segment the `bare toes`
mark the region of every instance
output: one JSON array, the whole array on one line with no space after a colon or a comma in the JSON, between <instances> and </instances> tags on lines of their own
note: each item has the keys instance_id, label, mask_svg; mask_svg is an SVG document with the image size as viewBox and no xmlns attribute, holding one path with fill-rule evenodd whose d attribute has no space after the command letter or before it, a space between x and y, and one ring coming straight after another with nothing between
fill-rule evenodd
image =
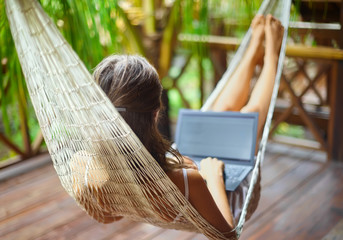
<instances>
[{"instance_id":1,"label":"bare toes","mask_svg":"<svg viewBox=\"0 0 343 240\"><path fill-rule=\"evenodd\" d=\"M266 40L266 45L269 50L268 51L276 52L278 53L280 49L282 41L284 28L283 27L280 21L271 15L267 15L266 20L265 28Z\"/></svg>"},{"instance_id":2,"label":"bare toes","mask_svg":"<svg viewBox=\"0 0 343 240\"><path fill-rule=\"evenodd\" d=\"M271 24L272 21L276 19L270 14L269 13L266 17L266 24Z\"/></svg>"},{"instance_id":3,"label":"bare toes","mask_svg":"<svg viewBox=\"0 0 343 240\"><path fill-rule=\"evenodd\" d=\"M264 24L265 20L264 16L259 14L260 15L256 15L252 21L251 25L252 27L253 28L254 28L259 25L262 24Z\"/></svg>"}]
</instances>

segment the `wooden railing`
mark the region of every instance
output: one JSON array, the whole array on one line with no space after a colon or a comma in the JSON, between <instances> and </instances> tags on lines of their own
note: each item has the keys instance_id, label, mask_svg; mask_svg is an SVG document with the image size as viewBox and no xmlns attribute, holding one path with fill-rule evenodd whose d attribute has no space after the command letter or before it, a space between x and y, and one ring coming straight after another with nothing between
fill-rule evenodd
<instances>
[{"instance_id":1,"label":"wooden railing","mask_svg":"<svg viewBox=\"0 0 343 240\"><path fill-rule=\"evenodd\" d=\"M276 116L275 125L282 120L287 119L291 122L296 123L302 123L308 128L315 138L320 144L320 148L327 152L329 159L334 159L343 161L343 107L343 99L342 95L343 91L343 76L342 72L343 62L343 50L322 47L288 46L286 53L289 59L296 63L296 70L289 74L285 73L290 69L285 68L282 80L284 88L282 91L286 91L290 96L290 106L283 111L282 115ZM300 81L305 84L301 93L296 93L296 89L291 82ZM305 97L311 90L313 99L311 103L306 102ZM311 65L315 70L311 76L308 66Z\"/></svg>"}]
</instances>

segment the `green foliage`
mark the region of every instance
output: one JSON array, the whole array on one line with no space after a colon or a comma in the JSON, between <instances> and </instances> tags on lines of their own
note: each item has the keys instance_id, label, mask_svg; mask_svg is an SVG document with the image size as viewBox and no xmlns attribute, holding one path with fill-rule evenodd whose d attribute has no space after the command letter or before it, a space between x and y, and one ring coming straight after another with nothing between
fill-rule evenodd
<instances>
[{"instance_id":1,"label":"green foliage","mask_svg":"<svg viewBox=\"0 0 343 240\"><path fill-rule=\"evenodd\" d=\"M28 105L27 107L28 97L25 80L21 71L20 65L10 31L9 24L7 20L5 9L4 1L0 1L0 59L1 63L0 72L0 103L1 109L0 120L1 118L0 127L0 132L11 137L11 140L20 147L22 147L22 140L20 137L21 117L27 119L29 112ZM21 115L17 115L19 111Z\"/></svg>"},{"instance_id":2,"label":"green foliage","mask_svg":"<svg viewBox=\"0 0 343 240\"><path fill-rule=\"evenodd\" d=\"M219 29L223 26L225 30L224 35L230 36L243 37L258 9L262 2L262 0L249 0L251 1L243 0L230 0L226 1L216 0L211 0L209 6L209 12L211 13L212 29Z\"/></svg>"},{"instance_id":3,"label":"green foliage","mask_svg":"<svg viewBox=\"0 0 343 240\"><path fill-rule=\"evenodd\" d=\"M304 127L302 126L297 125L293 125L283 122L281 123L280 123L274 134L281 135L298 138L304 138L305 132Z\"/></svg>"},{"instance_id":4,"label":"green foliage","mask_svg":"<svg viewBox=\"0 0 343 240\"><path fill-rule=\"evenodd\" d=\"M87 0L83 1L63 0L41 0L42 6L47 13L54 21L57 26L66 39L71 45L81 59L89 69L93 68L103 57L112 53L121 51L120 42L118 39L117 26L116 27L118 13L116 10L117 0L93 1Z\"/></svg>"},{"instance_id":5,"label":"green foliage","mask_svg":"<svg viewBox=\"0 0 343 240\"><path fill-rule=\"evenodd\" d=\"M77 53L85 64L90 70L105 56L115 52L124 52L123 44L118 37L117 30L122 30L117 25L118 13L116 0L96 1L48 0L40 0L41 4L45 11L53 20L61 32ZM32 142L40 129L31 104L29 98L24 77L22 73L7 19L4 0L0 0L0 88L0 102L1 108L0 121L0 133L5 135L14 144L23 150L23 137L21 128L28 125L29 131L29 137ZM0 151L4 148L2 145ZM9 154L14 155L11 151Z\"/></svg>"},{"instance_id":6,"label":"green foliage","mask_svg":"<svg viewBox=\"0 0 343 240\"><path fill-rule=\"evenodd\" d=\"M195 55L191 60L181 77L179 79L177 83L187 101L189 102L192 109L199 109L201 106L200 97L201 99L199 76L200 71L197 57ZM169 117L173 120L177 119L178 113L180 108L186 108L183 102L179 93L176 89L170 89L168 92L169 101L170 105ZM212 83L213 75L213 69L211 61L209 58L204 58L201 65L204 73L205 100L213 89ZM171 67L169 75L173 76L174 75L178 75L179 68Z\"/></svg>"}]
</instances>

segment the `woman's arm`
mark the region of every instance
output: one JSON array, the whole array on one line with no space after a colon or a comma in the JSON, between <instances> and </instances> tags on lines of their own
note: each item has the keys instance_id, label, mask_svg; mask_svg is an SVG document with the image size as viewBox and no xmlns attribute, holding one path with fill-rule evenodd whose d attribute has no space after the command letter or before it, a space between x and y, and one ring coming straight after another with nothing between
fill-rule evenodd
<instances>
[{"instance_id":1,"label":"woman's arm","mask_svg":"<svg viewBox=\"0 0 343 240\"><path fill-rule=\"evenodd\" d=\"M234 227L234 226L230 209L225 191L224 184L220 185L221 184L218 180L219 185L215 186L218 183L215 181L209 180L207 187L203 178L198 171L194 170L188 170L187 172L189 184L189 201L199 213L203 217L213 226L217 229L222 232L230 232ZM223 191L218 190L222 188ZM216 189L217 187L218 191Z\"/></svg>"},{"instance_id":2,"label":"woman's arm","mask_svg":"<svg viewBox=\"0 0 343 240\"><path fill-rule=\"evenodd\" d=\"M207 183L207 186L218 208L226 220L230 225L232 227L235 225L225 189L225 185L223 176L224 166L224 162L220 161L215 158L206 158L201 161L201 169L200 173Z\"/></svg>"}]
</instances>

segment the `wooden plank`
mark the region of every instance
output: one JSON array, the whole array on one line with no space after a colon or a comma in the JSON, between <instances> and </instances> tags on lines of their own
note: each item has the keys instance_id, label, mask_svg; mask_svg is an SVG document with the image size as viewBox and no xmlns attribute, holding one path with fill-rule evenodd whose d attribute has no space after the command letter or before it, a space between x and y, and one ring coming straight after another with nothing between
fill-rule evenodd
<instances>
[{"instance_id":1,"label":"wooden plank","mask_svg":"<svg viewBox=\"0 0 343 240\"><path fill-rule=\"evenodd\" d=\"M66 207L62 208L63 203L58 203L60 207L59 207L48 216L18 229L16 231L6 235L4 237L8 239L35 239L40 236L50 231L58 226L78 217L82 214L84 214L80 212L80 209L75 206L71 207ZM72 201L72 199L68 199L65 201Z\"/></svg>"},{"instance_id":2,"label":"wooden plank","mask_svg":"<svg viewBox=\"0 0 343 240\"><path fill-rule=\"evenodd\" d=\"M285 173L281 174L281 178L280 178L272 184L264 188L263 193L261 197L260 203L258 208L259 208L261 212L265 212L273 205L278 203L281 199L285 197L293 191L297 187L305 182L309 181L309 178L315 174L322 168L321 164L316 164L305 162L298 165L297 167L286 174Z\"/></svg>"},{"instance_id":3,"label":"wooden plank","mask_svg":"<svg viewBox=\"0 0 343 240\"><path fill-rule=\"evenodd\" d=\"M321 239L323 240L332 240L341 239L343 236L343 220L342 220L338 222L328 234L324 236L325 237Z\"/></svg>"},{"instance_id":4,"label":"wooden plank","mask_svg":"<svg viewBox=\"0 0 343 240\"><path fill-rule=\"evenodd\" d=\"M135 224L134 227L128 229L128 231L122 232L118 234L116 233L114 238L110 239L123 240L138 239L145 240L149 240L160 234L166 230L149 224L143 223L139 223L141 224Z\"/></svg>"},{"instance_id":5,"label":"wooden plank","mask_svg":"<svg viewBox=\"0 0 343 240\"><path fill-rule=\"evenodd\" d=\"M313 162L305 161L299 161L299 164L294 168L290 168L290 171L286 173L280 174L280 178L276 179L273 184L263 188L259 205L256 211L252 217L248 222L248 226L250 226L250 222L253 226L255 221L259 221L258 219L269 211L276 205L290 194L297 188L302 185L311 180L311 177L315 176L322 169L323 165L322 163ZM262 173L262 179L266 175Z\"/></svg>"},{"instance_id":6,"label":"wooden plank","mask_svg":"<svg viewBox=\"0 0 343 240\"><path fill-rule=\"evenodd\" d=\"M44 193L44 197L50 197L51 195L54 196L56 192L56 190L51 188L54 184L58 186L57 192L63 192L63 190L59 188L60 187L58 182L53 178L46 180L46 185L36 185L30 186L30 188L25 189L21 189L21 192L12 192L5 195L0 198L1 203L8 206L7 212L10 213L10 212L14 213L17 211L13 208L17 208L14 206L21 205L24 207L26 206L30 206L30 204L34 204L35 201L39 202L40 194L41 196L43 192ZM0 214L0 219L4 217L3 213L3 209L1 209ZM36 190L35 187L40 187Z\"/></svg>"},{"instance_id":7,"label":"wooden plank","mask_svg":"<svg viewBox=\"0 0 343 240\"><path fill-rule=\"evenodd\" d=\"M80 232L82 232L91 227L94 225L95 221L85 214L84 214L82 215L81 215L77 218L71 221L67 222L64 223L59 226L56 227L50 231L43 234L36 238L36 240L40 240L61 239L74 239L74 236L78 234Z\"/></svg>"},{"instance_id":8,"label":"wooden plank","mask_svg":"<svg viewBox=\"0 0 343 240\"><path fill-rule=\"evenodd\" d=\"M262 173L261 181L261 185L262 187L267 183L271 181L270 179L274 176L280 175L278 174L281 172L277 171L280 169L280 164L279 166L280 160L278 160L284 156L286 156L289 151L290 147L286 145L276 144L268 144L266 148L266 151L265 158L263 161L261 175Z\"/></svg>"},{"instance_id":9,"label":"wooden plank","mask_svg":"<svg viewBox=\"0 0 343 240\"><path fill-rule=\"evenodd\" d=\"M176 239L181 240L187 240L194 237L194 233L190 232L187 232L174 230L167 229L169 230L164 230L161 234L151 239L152 240L172 240ZM197 239L203 235L198 234L200 235L196 235Z\"/></svg>"},{"instance_id":10,"label":"wooden plank","mask_svg":"<svg viewBox=\"0 0 343 240\"><path fill-rule=\"evenodd\" d=\"M35 207L39 206L45 202L55 198L60 194L66 192L62 188L59 181L57 177L52 175L51 177L44 180L36 181L35 184L28 184L26 188L24 186L17 188L17 191L12 191L0 197L0 202L4 205L6 205L6 208L0 208L0 220L7 219ZM44 192L44 197L41 196Z\"/></svg>"},{"instance_id":11,"label":"wooden plank","mask_svg":"<svg viewBox=\"0 0 343 240\"><path fill-rule=\"evenodd\" d=\"M334 223L343 218L343 216L336 213L331 210L332 203L337 200L342 201L343 195L343 184L342 186L343 177L342 173L343 165L339 167L335 166L329 167L317 175L310 181L300 187L295 189L289 196L275 206L266 214L262 216L251 226L243 233L243 239L319 239L324 236ZM343 210L342 204L340 204L340 209Z\"/></svg>"},{"instance_id":12,"label":"wooden plank","mask_svg":"<svg viewBox=\"0 0 343 240\"><path fill-rule=\"evenodd\" d=\"M76 234L72 239L74 240L95 239L116 239L119 237L125 236L125 232L139 224L128 219L123 219L119 221L111 224L106 224L94 223L93 226L83 231Z\"/></svg>"},{"instance_id":13,"label":"wooden plank","mask_svg":"<svg viewBox=\"0 0 343 240\"><path fill-rule=\"evenodd\" d=\"M188 239L191 240L207 240L209 239L204 236L204 235L198 234L195 235Z\"/></svg>"},{"instance_id":14,"label":"wooden plank","mask_svg":"<svg viewBox=\"0 0 343 240\"><path fill-rule=\"evenodd\" d=\"M52 166L50 165L48 166L40 167L39 169L33 170L30 171L24 174L17 177L10 178L4 181L0 182L0 198L2 194L7 194L7 192L16 191L15 188L17 188L24 185L29 184L40 179L43 179L47 177L50 177L54 174L51 170ZM26 187L25 185L24 188Z\"/></svg>"},{"instance_id":15,"label":"wooden plank","mask_svg":"<svg viewBox=\"0 0 343 240\"><path fill-rule=\"evenodd\" d=\"M309 151L305 149L291 147L280 144L269 143L267 147L265 160L263 165L262 178L262 198L257 211L247 223L241 239L319 239L329 233L332 229L343 217L342 200L343 202L342 168L335 166L322 170L325 159L325 153L318 151ZM6 202L2 202L1 208L12 210L9 204L20 205L15 215L0 221L0 239L9 239L124 239L193 239L202 240L207 238L200 234L161 229L150 225L132 222L126 219L107 225L101 224L92 219L77 206L73 199L66 194L61 186L52 166L38 169L26 174L19 176L17 180L12 179L0 184L0 189L5 190L5 195L0 190L1 197L5 198L9 195ZM26 201L27 193L26 188L36 191L41 193L29 198L33 207L22 203ZM51 191L45 199L45 191ZM47 190L45 185L50 186L51 190ZM50 179L55 178L55 182ZM13 196L18 196L14 200Z\"/></svg>"},{"instance_id":16,"label":"wooden plank","mask_svg":"<svg viewBox=\"0 0 343 240\"><path fill-rule=\"evenodd\" d=\"M14 217L7 218L1 221L0 222L0 238L17 231L19 229L38 221L43 218L49 217L53 212L62 210L69 205L71 200L66 194L62 194L49 201L44 202L44 204L34 207L22 212Z\"/></svg>"},{"instance_id":17,"label":"wooden plank","mask_svg":"<svg viewBox=\"0 0 343 240\"><path fill-rule=\"evenodd\" d=\"M261 180L262 188L263 189L269 186L274 185L277 180L285 176L286 175L301 164L300 160L304 160L308 157L308 153L306 155L302 157L296 156L291 157L286 155L280 156L276 159L274 160L274 164L272 164L267 167L263 167L262 170L262 176Z\"/></svg>"},{"instance_id":18,"label":"wooden plank","mask_svg":"<svg viewBox=\"0 0 343 240\"><path fill-rule=\"evenodd\" d=\"M38 168L47 164L51 164L51 160L50 155L46 154L41 154L41 155L34 157L36 158L25 159L25 161L14 161L16 162L10 161L10 163L8 164L12 164L14 165L6 165L6 167L2 169L1 168L0 177L0 182L6 181L6 180L20 175L30 171L34 169Z\"/></svg>"}]
</instances>

